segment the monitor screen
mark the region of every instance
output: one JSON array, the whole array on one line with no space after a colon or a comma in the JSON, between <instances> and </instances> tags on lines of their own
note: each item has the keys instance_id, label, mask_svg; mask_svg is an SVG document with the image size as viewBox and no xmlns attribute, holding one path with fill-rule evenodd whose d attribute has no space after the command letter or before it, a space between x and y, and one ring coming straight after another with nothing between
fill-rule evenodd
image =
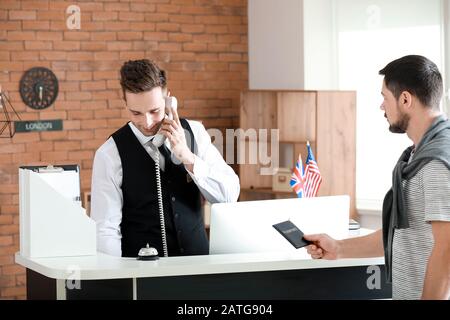
<instances>
[{"instance_id":1,"label":"monitor screen","mask_svg":"<svg viewBox=\"0 0 450 320\"><path fill-rule=\"evenodd\" d=\"M340 196L253 201L230 203L213 204L211 208L210 239L210 254L265 252L278 252L282 251L297 252L309 258L305 248L296 249L278 232L273 228L274 224L290 219L298 228L306 234L319 233L326 233L337 239L347 238L348 230L350 197Z\"/></svg>"}]
</instances>

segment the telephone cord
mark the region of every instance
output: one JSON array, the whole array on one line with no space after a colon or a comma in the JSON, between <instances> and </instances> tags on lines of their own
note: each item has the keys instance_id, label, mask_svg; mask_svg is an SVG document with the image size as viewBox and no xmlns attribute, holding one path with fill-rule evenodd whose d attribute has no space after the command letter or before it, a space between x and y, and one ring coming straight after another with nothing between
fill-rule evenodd
<instances>
[{"instance_id":1,"label":"telephone cord","mask_svg":"<svg viewBox=\"0 0 450 320\"><path fill-rule=\"evenodd\" d=\"M166 234L165 222L163 206L162 189L161 184L160 169L159 160L160 154L158 150L157 152L155 152L156 157L155 162L156 181L157 185L157 191L159 210L160 220L161 232L163 248L164 257L168 257L168 252Z\"/></svg>"}]
</instances>

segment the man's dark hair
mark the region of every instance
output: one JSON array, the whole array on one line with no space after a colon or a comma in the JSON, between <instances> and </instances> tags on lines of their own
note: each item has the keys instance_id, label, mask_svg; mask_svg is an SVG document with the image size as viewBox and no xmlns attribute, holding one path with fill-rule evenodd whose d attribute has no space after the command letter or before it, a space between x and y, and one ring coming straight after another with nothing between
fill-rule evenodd
<instances>
[{"instance_id":1,"label":"man's dark hair","mask_svg":"<svg viewBox=\"0 0 450 320\"><path fill-rule=\"evenodd\" d=\"M156 87L162 87L166 85L165 80L165 74L154 62L147 59L140 60L131 60L124 63L120 71L121 77L120 82L125 100L126 99L125 92L138 93L149 91ZM161 76L162 72L163 72L163 76Z\"/></svg>"},{"instance_id":2,"label":"man's dark hair","mask_svg":"<svg viewBox=\"0 0 450 320\"><path fill-rule=\"evenodd\" d=\"M387 88L392 92L397 100L403 91L407 91L418 98L423 105L431 108L438 109L443 92L443 82L442 77L435 63L424 57L419 55L408 55L391 62L378 72L380 75L384 75L384 81Z\"/></svg>"}]
</instances>

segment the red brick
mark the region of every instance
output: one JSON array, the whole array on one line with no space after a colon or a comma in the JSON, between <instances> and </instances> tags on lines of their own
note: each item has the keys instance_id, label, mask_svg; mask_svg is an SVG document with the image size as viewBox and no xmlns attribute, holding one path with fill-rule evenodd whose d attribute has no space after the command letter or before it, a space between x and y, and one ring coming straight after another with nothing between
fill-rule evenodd
<instances>
[{"instance_id":1,"label":"red brick","mask_svg":"<svg viewBox=\"0 0 450 320\"><path fill-rule=\"evenodd\" d=\"M0 247L12 245L13 244L13 240L12 236L8 235L4 236L5 235L1 236L0 237ZM3 268L3 273L6 274L4 269Z\"/></svg>"},{"instance_id":2,"label":"red brick","mask_svg":"<svg viewBox=\"0 0 450 320\"><path fill-rule=\"evenodd\" d=\"M130 10L130 6L129 3L105 3L104 6L104 10L107 11L128 11Z\"/></svg>"},{"instance_id":3,"label":"red brick","mask_svg":"<svg viewBox=\"0 0 450 320\"><path fill-rule=\"evenodd\" d=\"M81 82L81 90L84 91L90 91L101 90L105 90L106 88L106 84L104 80L98 80L100 81L95 81Z\"/></svg>"},{"instance_id":4,"label":"red brick","mask_svg":"<svg viewBox=\"0 0 450 320\"><path fill-rule=\"evenodd\" d=\"M118 13L116 12L94 12L93 15L93 20L96 21L114 21L118 19Z\"/></svg>"},{"instance_id":5,"label":"red brick","mask_svg":"<svg viewBox=\"0 0 450 320\"><path fill-rule=\"evenodd\" d=\"M103 52L95 52L94 55L94 60L99 60L103 61L108 60L118 60L119 58L119 54L116 52L110 52L107 51Z\"/></svg>"},{"instance_id":6,"label":"red brick","mask_svg":"<svg viewBox=\"0 0 450 320\"><path fill-rule=\"evenodd\" d=\"M47 41L25 41L25 49L28 50L51 50L53 42Z\"/></svg>"},{"instance_id":7,"label":"red brick","mask_svg":"<svg viewBox=\"0 0 450 320\"><path fill-rule=\"evenodd\" d=\"M61 141L57 141L54 143L55 147L55 151L62 151L75 150L79 150L81 146L81 142L79 141L65 141L59 142Z\"/></svg>"},{"instance_id":8,"label":"red brick","mask_svg":"<svg viewBox=\"0 0 450 320\"><path fill-rule=\"evenodd\" d=\"M68 111L68 115L69 119L78 120L92 119L93 117L93 111L83 110L84 111L75 110L73 111Z\"/></svg>"},{"instance_id":9,"label":"red brick","mask_svg":"<svg viewBox=\"0 0 450 320\"><path fill-rule=\"evenodd\" d=\"M67 56L67 52L63 51L41 51L40 54L40 60L52 60L50 61L59 60L66 60Z\"/></svg>"},{"instance_id":10,"label":"red brick","mask_svg":"<svg viewBox=\"0 0 450 320\"><path fill-rule=\"evenodd\" d=\"M50 30L50 25L49 21L22 21L22 26L23 30Z\"/></svg>"},{"instance_id":11,"label":"red brick","mask_svg":"<svg viewBox=\"0 0 450 320\"><path fill-rule=\"evenodd\" d=\"M64 160L68 159L68 152L66 151L53 151L51 152L41 152L41 161L48 162L52 162Z\"/></svg>"},{"instance_id":12,"label":"red brick","mask_svg":"<svg viewBox=\"0 0 450 320\"><path fill-rule=\"evenodd\" d=\"M67 138L67 132L63 131L48 131L44 132L40 132L41 138L41 140L62 140Z\"/></svg>"},{"instance_id":13,"label":"red brick","mask_svg":"<svg viewBox=\"0 0 450 320\"><path fill-rule=\"evenodd\" d=\"M51 141L39 141L41 142L36 142L31 144L27 144L27 146L26 148L28 153L37 155L38 158L39 154L39 151L52 151L53 149L53 142Z\"/></svg>"},{"instance_id":14,"label":"red brick","mask_svg":"<svg viewBox=\"0 0 450 320\"><path fill-rule=\"evenodd\" d=\"M80 7L80 11L82 12L87 11L103 11L104 9L104 4L102 3L93 3L95 2L83 3L81 2L76 4Z\"/></svg>"},{"instance_id":15,"label":"red brick","mask_svg":"<svg viewBox=\"0 0 450 320\"><path fill-rule=\"evenodd\" d=\"M82 42L81 45L81 50L86 51L100 51L105 50L107 49L106 44L107 43L98 41L96 42Z\"/></svg>"},{"instance_id":16,"label":"red brick","mask_svg":"<svg viewBox=\"0 0 450 320\"><path fill-rule=\"evenodd\" d=\"M202 52L206 51L207 47L207 44L199 43L186 43L184 44L183 45L183 50L185 51Z\"/></svg>"},{"instance_id":17,"label":"red brick","mask_svg":"<svg viewBox=\"0 0 450 320\"><path fill-rule=\"evenodd\" d=\"M64 129L67 130L80 130L81 126L81 122L78 120L71 120L69 121L65 121L64 124Z\"/></svg>"},{"instance_id":18,"label":"red brick","mask_svg":"<svg viewBox=\"0 0 450 320\"><path fill-rule=\"evenodd\" d=\"M113 31L128 31L130 28L130 22L126 21L122 21L118 22L108 22L108 30Z\"/></svg>"},{"instance_id":19,"label":"red brick","mask_svg":"<svg viewBox=\"0 0 450 320\"><path fill-rule=\"evenodd\" d=\"M22 50L23 50L23 42L21 41L9 41L1 44L3 50L13 51Z\"/></svg>"},{"instance_id":20,"label":"red brick","mask_svg":"<svg viewBox=\"0 0 450 320\"><path fill-rule=\"evenodd\" d=\"M92 80L92 72L88 71L76 71L72 72L68 72L67 75L66 79L69 80Z\"/></svg>"},{"instance_id":21,"label":"red brick","mask_svg":"<svg viewBox=\"0 0 450 320\"><path fill-rule=\"evenodd\" d=\"M14 287L16 284L16 279L15 275L2 275L4 276L0 276L0 288ZM11 261L7 263L9 264L13 264L13 260L12 256L0 256L0 267L2 264L2 260L7 260L4 258L6 258Z\"/></svg>"},{"instance_id":22,"label":"red brick","mask_svg":"<svg viewBox=\"0 0 450 320\"><path fill-rule=\"evenodd\" d=\"M154 22L165 22L169 21L169 15L166 13L145 13L145 21Z\"/></svg>"},{"instance_id":23,"label":"red brick","mask_svg":"<svg viewBox=\"0 0 450 320\"><path fill-rule=\"evenodd\" d=\"M169 33L169 41L176 42L188 42L192 41L193 38L192 34L180 33Z\"/></svg>"},{"instance_id":24,"label":"red brick","mask_svg":"<svg viewBox=\"0 0 450 320\"><path fill-rule=\"evenodd\" d=\"M154 31L156 30L156 26L155 23L151 22L130 22L129 25L129 30L134 31L144 31L142 30L149 31Z\"/></svg>"},{"instance_id":25,"label":"red brick","mask_svg":"<svg viewBox=\"0 0 450 320\"><path fill-rule=\"evenodd\" d=\"M145 3L131 3L131 11L140 12L146 12L144 13L155 12L156 10L156 6L155 4Z\"/></svg>"},{"instance_id":26,"label":"red brick","mask_svg":"<svg viewBox=\"0 0 450 320\"><path fill-rule=\"evenodd\" d=\"M0 1L0 9L20 9L20 2L16 0L4 0Z\"/></svg>"},{"instance_id":27,"label":"red brick","mask_svg":"<svg viewBox=\"0 0 450 320\"><path fill-rule=\"evenodd\" d=\"M180 24L174 23L158 23L156 26L156 31L160 31L175 32L179 32L180 30Z\"/></svg>"},{"instance_id":28,"label":"red brick","mask_svg":"<svg viewBox=\"0 0 450 320\"><path fill-rule=\"evenodd\" d=\"M205 26L202 24L185 24L181 25L181 32L186 33L194 34L199 33L203 33L205 30Z\"/></svg>"},{"instance_id":29,"label":"red brick","mask_svg":"<svg viewBox=\"0 0 450 320\"><path fill-rule=\"evenodd\" d=\"M66 15L65 11L38 11L37 16L37 20L50 21L58 21L60 20L65 21L66 17Z\"/></svg>"},{"instance_id":30,"label":"red brick","mask_svg":"<svg viewBox=\"0 0 450 320\"><path fill-rule=\"evenodd\" d=\"M122 41L119 41L115 42L109 42L107 43L107 47L108 51L116 51L127 50L131 50L132 48L132 43L130 42Z\"/></svg>"},{"instance_id":31,"label":"red brick","mask_svg":"<svg viewBox=\"0 0 450 320\"><path fill-rule=\"evenodd\" d=\"M84 140L93 139L94 137L94 131L92 130L80 130L78 131L69 131L68 139L71 140Z\"/></svg>"},{"instance_id":32,"label":"red brick","mask_svg":"<svg viewBox=\"0 0 450 320\"><path fill-rule=\"evenodd\" d=\"M117 39L120 40L141 40L143 37L143 33L141 32L117 32Z\"/></svg>"},{"instance_id":33,"label":"red brick","mask_svg":"<svg viewBox=\"0 0 450 320\"><path fill-rule=\"evenodd\" d=\"M93 159L94 155L94 152L92 151L71 151L73 152L69 152L68 158L69 160L73 160L79 162L80 160L84 160Z\"/></svg>"},{"instance_id":34,"label":"red brick","mask_svg":"<svg viewBox=\"0 0 450 320\"><path fill-rule=\"evenodd\" d=\"M123 11L119 13L119 20L122 21L144 21L144 13L140 12L129 12Z\"/></svg>"},{"instance_id":35,"label":"red brick","mask_svg":"<svg viewBox=\"0 0 450 320\"><path fill-rule=\"evenodd\" d=\"M56 41L52 43L55 50L61 50L70 51L77 50L77 52L80 48L80 42L78 41L64 41L58 42L60 41Z\"/></svg>"},{"instance_id":36,"label":"red brick","mask_svg":"<svg viewBox=\"0 0 450 320\"><path fill-rule=\"evenodd\" d=\"M3 30L21 30L21 22L19 21L1 21L0 24L0 29Z\"/></svg>"},{"instance_id":37,"label":"red brick","mask_svg":"<svg viewBox=\"0 0 450 320\"><path fill-rule=\"evenodd\" d=\"M63 39L63 33L61 32L54 32L50 31L48 32L42 31L38 31L36 34L36 39L39 40L48 40L59 41Z\"/></svg>"},{"instance_id":38,"label":"red brick","mask_svg":"<svg viewBox=\"0 0 450 320\"><path fill-rule=\"evenodd\" d=\"M168 39L168 33L166 32L144 32L144 40L150 40L163 41L167 41Z\"/></svg>"},{"instance_id":39,"label":"red brick","mask_svg":"<svg viewBox=\"0 0 450 320\"><path fill-rule=\"evenodd\" d=\"M32 11L30 10L26 11L22 10L20 11L16 10L13 10L9 11L9 19L12 20L36 20L36 11Z\"/></svg>"},{"instance_id":40,"label":"red brick","mask_svg":"<svg viewBox=\"0 0 450 320\"><path fill-rule=\"evenodd\" d=\"M23 51L19 52L14 52L14 54L12 56L12 60L26 60L30 61L31 60L35 61L39 60L39 53L35 51Z\"/></svg>"},{"instance_id":41,"label":"red brick","mask_svg":"<svg viewBox=\"0 0 450 320\"><path fill-rule=\"evenodd\" d=\"M191 24L195 21L193 16L191 15L179 15L171 14L169 18L169 22L173 23L186 24Z\"/></svg>"},{"instance_id":42,"label":"red brick","mask_svg":"<svg viewBox=\"0 0 450 320\"><path fill-rule=\"evenodd\" d=\"M49 0L28 0L26 1L22 0L21 3L21 8L24 10L48 10L49 8Z\"/></svg>"},{"instance_id":43,"label":"red brick","mask_svg":"<svg viewBox=\"0 0 450 320\"><path fill-rule=\"evenodd\" d=\"M64 40L90 40L91 34L90 32L85 32L77 30L71 30L73 31L68 31L63 33L64 35Z\"/></svg>"},{"instance_id":44,"label":"red brick","mask_svg":"<svg viewBox=\"0 0 450 320\"><path fill-rule=\"evenodd\" d=\"M145 57L145 52L143 51L131 51L127 52L120 52L120 60L134 60L141 59ZM163 49L159 48L161 49L159 50L165 50Z\"/></svg>"},{"instance_id":45,"label":"red brick","mask_svg":"<svg viewBox=\"0 0 450 320\"><path fill-rule=\"evenodd\" d=\"M0 216L0 225L5 225L12 224L13 222L13 217L12 215L8 215L4 213L3 212Z\"/></svg>"},{"instance_id":46,"label":"red brick","mask_svg":"<svg viewBox=\"0 0 450 320\"><path fill-rule=\"evenodd\" d=\"M36 35L34 31L8 31L7 34L8 41L19 40L34 40L36 39ZM37 39L40 40L45 40L43 39Z\"/></svg>"},{"instance_id":47,"label":"red brick","mask_svg":"<svg viewBox=\"0 0 450 320\"><path fill-rule=\"evenodd\" d=\"M1 297L6 298L8 298L20 295L25 295L26 293L26 287L24 286L20 286L18 287L14 287L1 289Z\"/></svg>"},{"instance_id":48,"label":"red brick","mask_svg":"<svg viewBox=\"0 0 450 320\"><path fill-rule=\"evenodd\" d=\"M13 224L11 225L0 225L0 236L9 235L17 234L19 231L19 226L17 225L13 225Z\"/></svg>"}]
</instances>

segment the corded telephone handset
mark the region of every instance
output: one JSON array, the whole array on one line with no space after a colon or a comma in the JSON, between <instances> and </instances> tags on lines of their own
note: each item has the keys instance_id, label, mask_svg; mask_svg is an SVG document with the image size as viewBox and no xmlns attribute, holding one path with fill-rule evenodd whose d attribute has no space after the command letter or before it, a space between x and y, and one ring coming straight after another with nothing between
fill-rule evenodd
<instances>
[{"instance_id":1,"label":"corded telephone handset","mask_svg":"<svg viewBox=\"0 0 450 320\"><path fill-rule=\"evenodd\" d=\"M165 108L166 116L171 120L173 120L173 115L172 111L177 109L177 100L176 98L171 96L167 96L166 98L165 96ZM157 133L153 139L152 141L154 145L158 148L164 143L166 137L160 133Z\"/></svg>"},{"instance_id":2,"label":"corded telephone handset","mask_svg":"<svg viewBox=\"0 0 450 320\"><path fill-rule=\"evenodd\" d=\"M160 223L162 240L163 250L164 257L168 257L168 252L166 234L162 192L160 172L159 158L160 154L158 148L163 145L166 138L163 134L157 133L152 140L153 145L156 147L155 158L155 169L157 188L157 193L159 212ZM177 110L177 99L172 96L166 96L165 99L165 112L167 117L172 120L173 118L173 110ZM157 259L158 253L156 249L152 248L151 249L147 243L147 248L143 248L139 251L138 258L140 260L152 260ZM170 159L165 159L166 161L170 161Z\"/></svg>"}]
</instances>

